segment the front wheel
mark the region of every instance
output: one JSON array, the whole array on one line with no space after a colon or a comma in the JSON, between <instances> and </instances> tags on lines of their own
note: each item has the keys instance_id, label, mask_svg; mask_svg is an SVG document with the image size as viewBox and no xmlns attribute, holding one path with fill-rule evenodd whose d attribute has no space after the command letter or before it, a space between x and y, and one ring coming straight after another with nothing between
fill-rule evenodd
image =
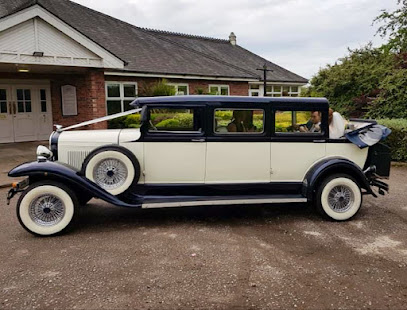
<instances>
[{"instance_id":1,"label":"front wheel","mask_svg":"<svg viewBox=\"0 0 407 310\"><path fill-rule=\"evenodd\" d=\"M361 190L358 184L351 176L344 174L336 174L325 179L319 187L316 194L316 206L319 212L329 218L338 221L344 221L353 217L359 210L362 204L362 195Z\"/></svg>"},{"instance_id":2,"label":"front wheel","mask_svg":"<svg viewBox=\"0 0 407 310\"><path fill-rule=\"evenodd\" d=\"M63 232L71 225L76 214L75 210L79 204L75 194L71 190L60 183L50 181L48 182L36 183L30 186L21 196L17 204L17 214L20 224L29 232L35 235L42 236L51 236Z\"/></svg>"}]
</instances>

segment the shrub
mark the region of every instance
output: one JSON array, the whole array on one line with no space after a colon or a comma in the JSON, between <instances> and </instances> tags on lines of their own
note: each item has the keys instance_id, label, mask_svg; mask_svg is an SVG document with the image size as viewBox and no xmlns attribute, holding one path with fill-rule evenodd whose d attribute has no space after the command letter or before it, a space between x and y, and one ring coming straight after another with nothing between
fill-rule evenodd
<instances>
[{"instance_id":1,"label":"shrub","mask_svg":"<svg viewBox=\"0 0 407 310\"><path fill-rule=\"evenodd\" d=\"M167 80L165 79L162 80L153 86L151 90L152 96L172 96L176 95L176 91L174 86L168 84Z\"/></svg>"},{"instance_id":2,"label":"shrub","mask_svg":"<svg viewBox=\"0 0 407 310\"><path fill-rule=\"evenodd\" d=\"M166 119L156 124L157 129L158 128L180 128L181 126L181 124L179 120L175 119Z\"/></svg>"},{"instance_id":3,"label":"shrub","mask_svg":"<svg viewBox=\"0 0 407 310\"><path fill-rule=\"evenodd\" d=\"M180 113L175 116L175 119L179 121L181 127L184 128L193 128L193 114L189 113Z\"/></svg>"},{"instance_id":4,"label":"shrub","mask_svg":"<svg viewBox=\"0 0 407 310\"><path fill-rule=\"evenodd\" d=\"M141 125L141 121L140 119L141 115L139 114L133 114L125 117L124 124L126 127L127 128L136 128L138 127L133 127L133 125L137 125L139 126Z\"/></svg>"},{"instance_id":5,"label":"shrub","mask_svg":"<svg viewBox=\"0 0 407 310\"><path fill-rule=\"evenodd\" d=\"M135 128L139 128L141 124L140 115L141 114L133 114L131 115L125 116L108 121L108 128L111 129L116 129Z\"/></svg>"},{"instance_id":6,"label":"shrub","mask_svg":"<svg viewBox=\"0 0 407 310\"><path fill-rule=\"evenodd\" d=\"M119 118L118 118L108 121L108 128L111 129L121 129L126 128L125 124L126 116L124 116Z\"/></svg>"},{"instance_id":7,"label":"shrub","mask_svg":"<svg viewBox=\"0 0 407 310\"><path fill-rule=\"evenodd\" d=\"M391 148L392 160L397 161L407 161L407 119L379 119L378 123L387 127L392 130L392 132L383 143L387 145Z\"/></svg>"}]
</instances>

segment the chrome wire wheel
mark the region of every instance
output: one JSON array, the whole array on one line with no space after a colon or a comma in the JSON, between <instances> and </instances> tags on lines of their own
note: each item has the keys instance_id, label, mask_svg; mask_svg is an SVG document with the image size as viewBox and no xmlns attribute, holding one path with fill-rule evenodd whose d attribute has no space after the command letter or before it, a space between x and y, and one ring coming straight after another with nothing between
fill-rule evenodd
<instances>
[{"instance_id":1,"label":"chrome wire wheel","mask_svg":"<svg viewBox=\"0 0 407 310\"><path fill-rule=\"evenodd\" d=\"M334 187L330 190L330 191L328 195L328 204L331 209L336 212L341 213L347 212L353 205L355 200L355 197L353 192L351 188L345 185L339 185Z\"/></svg>"},{"instance_id":2,"label":"chrome wire wheel","mask_svg":"<svg viewBox=\"0 0 407 310\"><path fill-rule=\"evenodd\" d=\"M29 206L29 215L33 222L40 226L44 226L46 227L53 226L59 223L64 218L65 214L65 205L62 200L58 197L52 194L45 194L38 197L31 202Z\"/></svg>"},{"instance_id":3,"label":"chrome wire wheel","mask_svg":"<svg viewBox=\"0 0 407 310\"><path fill-rule=\"evenodd\" d=\"M97 184L101 187L106 190L113 190L122 186L125 182L128 176L128 170L125 163L118 159L114 158L106 158L96 164L93 175L93 178L96 184Z\"/></svg>"}]
</instances>

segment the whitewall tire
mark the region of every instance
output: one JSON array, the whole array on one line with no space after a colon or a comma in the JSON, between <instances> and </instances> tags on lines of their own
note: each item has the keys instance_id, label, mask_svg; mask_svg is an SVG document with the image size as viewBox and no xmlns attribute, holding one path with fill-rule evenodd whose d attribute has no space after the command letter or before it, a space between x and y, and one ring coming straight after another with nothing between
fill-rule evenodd
<instances>
[{"instance_id":1,"label":"whitewall tire","mask_svg":"<svg viewBox=\"0 0 407 310\"><path fill-rule=\"evenodd\" d=\"M362 204L362 195L360 187L354 179L348 175L342 174L338 174L329 177L321 183L317 191L316 199L316 203L318 211L330 219L338 221L343 221L351 219L359 210Z\"/></svg>"},{"instance_id":2,"label":"whitewall tire","mask_svg":"<svg viewBox=\"0 0 407 310\"><path fill-rule=\"evenodd\" d=\"M31 185L21 196L17 204L17 215L21 224L26 230L35 235L44 236L51 236L65 231L71 224L76 214L76 209L78 205L76 197L74 193L63 185L58 183L51 182L47 183L39 183Z\"/></svg>"},{"instance_id":3,"label":"whitewall tire","mask_svg":"<svg viewBox=\"0 0 407 310\"><path fill-rule=\"evenodd\" d=\"M84 162L83 172L86 177L111 194L116 196L125 193L134 185L138 182L140 174L140 167L136 158L126 150L119 147L105 147L92 152Z\"/></svg>"}]
</instances>

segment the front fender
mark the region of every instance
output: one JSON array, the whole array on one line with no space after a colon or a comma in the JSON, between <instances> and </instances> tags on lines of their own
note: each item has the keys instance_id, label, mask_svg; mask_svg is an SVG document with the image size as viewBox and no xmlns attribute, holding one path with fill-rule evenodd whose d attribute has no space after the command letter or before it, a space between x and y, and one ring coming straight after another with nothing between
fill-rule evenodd
<instances>
[{"instance_id":1,"label":"front fender","mask_svg":"<svg viewBox=\"0 0 407 310\"><path fill-rule=\"evenodd\" d=\"M309 200L313 200L314 194L318 187L318 186L327 176L338 173L344 173L349 175L353 177L358 183L361 188L365 189L368 194L375 195L371 188L369 181L361 169L353 162L349 160L342 158L330 158L325 160L324 160L317 163L308 171L304 179L303 184L303 195L306 196Z\"/></svg>"},{"instance_id":2,"label":"front fender","mask_svg":"<svg viewBox=\"0 0 407 310\"><path fill-rule=\"evenodd\" d=\"M58 181L68 186L78 195L85 193L93 197L98 198L118 206L129 207L139 207L142 205L134 204L127 204L98 186L98 185L81 175L72 167L57 162L46 161L42 162L32 162L23 164L11 170L8 175L10 177L21 177L28 176L30 180L40 181L51 180Z\"/></svg>"}]
</instances>

